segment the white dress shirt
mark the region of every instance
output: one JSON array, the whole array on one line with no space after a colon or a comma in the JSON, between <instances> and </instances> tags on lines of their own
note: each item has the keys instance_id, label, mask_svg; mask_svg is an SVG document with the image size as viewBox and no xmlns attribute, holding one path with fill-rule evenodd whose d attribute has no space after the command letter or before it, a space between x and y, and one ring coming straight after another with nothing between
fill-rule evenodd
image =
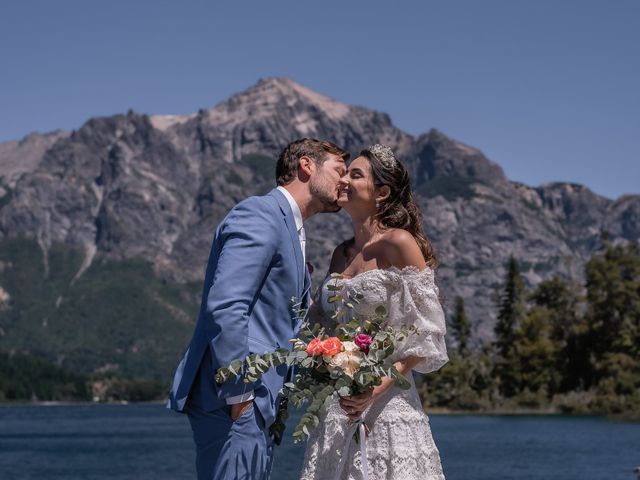
<instances>
[{"instance_id":1,"label":"white dress shirt","mask_svg":"<svg viewBox=\"0 0 640 480\"><path fill-rule=\"evenodd\" d=\"M295 200L287 190L283 186L278 186L277 189L284 195L288 202L292 210L294 218L295 224L299 239L301 247L303 259L303 264L306 260L306 254L305 250L306 244L306 238L305 231L303 225L303 218L299 207Z\"/></svg>"},{"instance_id":2,"label":"white dress shirt","mask_svg":"<svg viewBox=\"0 0 640 480\"><path fill-rule=\"evenodd\" d=\"M287 190L281 186L276 187L285 197L291 207L300 244L304 263L306 258L306 254L305 250L306 244L306 239L301 211L295 200ZM226 404L231 405L236 404L255 399L254 391L252 390L239 395L226 398Z\"/></svg>"}]
</instances>

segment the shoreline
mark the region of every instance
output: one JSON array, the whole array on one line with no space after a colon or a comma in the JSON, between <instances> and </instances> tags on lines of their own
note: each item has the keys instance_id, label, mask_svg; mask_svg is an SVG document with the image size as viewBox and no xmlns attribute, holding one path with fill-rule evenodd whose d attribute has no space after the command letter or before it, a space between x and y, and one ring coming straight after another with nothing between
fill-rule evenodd
<instances>
[{"instance_id":1,"label":"shoreline","mask_svg":"<svg viewBox=\"0 0 640 480\"><path fill-rule=\"evenodd\" d=\"M575 417L596 417L611 421L630 423L640 423L640 416L637 414L605 414L598 412L577 412L573 413L563 412L553 408L539 409L525 409L501 408L485 410L455 410L439 407L429 408L424 410L427 415L467 416L522 416Z\"/></svg>"},{"instance_id":2,"label":"shoreline","mask_svg":"<svg viewBox=\"0 0 640 480\"><path fill-rule=\"evenodd\" d=\"M633 423L640 423L640 417L629 415L608 415L594 412L564 413L552 408L542 409L514 409L510 408L485 410L456 410L438 407L424 409L426 415L445 416L510 416L517 417L521 416L578 417L597 417L611 421L619 421ZM151 405L164 406L167 401L152 401L132 402L124 401L104 402L78 401L40 401L32 402L28 401L20 402L0 402L0 410L4 407L45 407L68 406L122 406Z\"/></svg>"},{"instance_id":3,"label":"shoreline","mask_svg":"<svg viewBox=\"0 0 640 480\"><path fill-rule=\"evenodd\" d=\"M458 415L499 416L533 416L537 415L542 416L582 416L580 415L560 412L555 409L502 409L476 410L457 410L440 407L436 407L432 408L425 408L424 410L426 414L441 415L449 415L454 416ZM586 413L587 416L604 416L594 413Z\"/></svg>"},{"instance_id":4,"label":"shoreline","mask_svg":"<svg viewBox=\"0 0 640 480\"><path fill-rule=\"evenodd\" d=\"M55 406L91 406L108 405L115 406L120 405L124 406L131 405L165 405L167 401L131 401L123 400L121 401L98 402L88 401L30 401L0 402L0 408L12 406L34 406L38 407Z\"/></svg>"}]
</instances>

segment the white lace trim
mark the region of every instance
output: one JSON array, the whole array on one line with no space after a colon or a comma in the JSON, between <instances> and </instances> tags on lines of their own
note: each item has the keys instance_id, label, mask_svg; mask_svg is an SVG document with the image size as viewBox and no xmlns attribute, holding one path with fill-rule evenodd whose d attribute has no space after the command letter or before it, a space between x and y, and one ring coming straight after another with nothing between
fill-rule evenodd
<instances>
[{"instance_id":1,"label":"white lace trim","mask_svg":"<svg viewBox=\"0 0 640 480\"><path fill-rule=\"evenodd\" d=\"M358 273L352 277L343 277L343 280L348 281L356 279L365 276L374 276L382 278L387 277L391 280L397 280L403 277L406 278L412 276L429 275L433 281L434 276L434 272L429 266L421 270L414 266L411 265L400 268L393 266L386 268L377 268Z\"/></svg>"}]
</instances>

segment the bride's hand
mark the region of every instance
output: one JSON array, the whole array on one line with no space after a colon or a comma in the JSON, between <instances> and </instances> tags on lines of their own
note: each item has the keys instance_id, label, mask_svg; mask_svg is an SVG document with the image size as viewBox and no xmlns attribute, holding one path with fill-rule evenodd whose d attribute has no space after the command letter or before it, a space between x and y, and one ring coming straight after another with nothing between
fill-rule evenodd
<instances>
[{"instance_id":1,"label":"bride's hand","mask_svg":"<svg viewBox=\"0 0 640 480\"><path fill-rule=\"evenodd\" d=\"M349 418L351 420L355 420L359 418L364 410L373 402L373 393L374 389L371 389L366 392L361 394L347 397L341 397L339 402L341 407Z\"/></svg>"},{"instance_id":2,"label":"bride's hand","mask_svg":"<svg viewBox=\"0 0 640 480\"><path fill-rule=\"evenodd\" d=\"M350 420L355 420L359 419L365 410L378 398L385 392L394 385L394 381L387 377L383 377L381 384L362 394L353 396L340 398L340 405Z\"/></svg>"},{"instance_id":3,"label":"bride's hand","mask_svg":"<svg viewBox=\"0 0 640 480\"><path fill-rule=\"evenodd\" d=\"M395 384L394 380L388 377L381 378L381 384L362 394L354 396L340 398L340 404L348 417L352 420L357 420L367 408L390 388ZM402 360L397 361L394 365L400 374L405 375L410 375L411 370L419 363L423 360L423 358L410 356Z\"/></svg>"}]
</instances>

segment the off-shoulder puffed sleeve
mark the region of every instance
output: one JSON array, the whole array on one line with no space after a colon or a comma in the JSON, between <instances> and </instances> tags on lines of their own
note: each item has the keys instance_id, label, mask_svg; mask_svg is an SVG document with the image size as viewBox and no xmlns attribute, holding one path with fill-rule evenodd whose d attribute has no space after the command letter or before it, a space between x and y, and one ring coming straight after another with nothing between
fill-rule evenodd
<instances>
[{"instance_id":1,"label":"off-shoulder puffed sleeve","mask_svg":"<svg viewBox=\"0 0 640 480\"><path fill-rule=\"evenodd\" d=\"M420 373L427 373L437 370L449 361L444 337L446 332L444 313L438 298L438 290L434 280L434 273L430 268L420 271L416 269L408 268L398 272L393 281L392 292L390 296L388 321L391 326L415 326L419 334L410 334L407 339L399 344L393 358L400 359L412 356L425 359L413 368Z\"/></svg>"}]
</instances>

